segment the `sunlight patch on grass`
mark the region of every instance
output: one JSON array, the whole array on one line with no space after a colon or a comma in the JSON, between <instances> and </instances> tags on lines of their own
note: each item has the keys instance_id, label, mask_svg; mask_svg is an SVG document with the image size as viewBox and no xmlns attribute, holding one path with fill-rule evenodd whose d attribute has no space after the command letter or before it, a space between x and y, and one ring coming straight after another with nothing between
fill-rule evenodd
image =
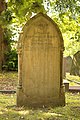
<instances>
[{"instance_id":1,"label":"sunlight patch on grass","mask_svg":"<svg viewBox=\"0 0 80 120\"><path fill-rule=\"evenodd\" d=\"M46 113L47 112L43 113L43 116L48 116L46 117L55 116L63 116L60 114L48 112Z\"/></svg>"},{"instance_id":2,"label":"sunlight patch on grass","mask_svg":"<svg viewBox=\"0 0 80 120\"><path fill-rule=\"evenodd\" d=\"M0 110L0 114L3 114L2 110L1 112Z\"/></svg>"},{"instance_id":3,"label":"sunlight patch on grass","mask_svg":"<svg viewBox=\"0 0 80 120\"><path fill-rule=\"evenodd\" d=\"M24 110L22 111L17 112L21 115L29 115L29 110Z\"/></svg>"},{"instance_id":4,"label":"sunlight patch on grass","mask_svg":"<svg viewBox=\"0 0 80 120\"><path fill-rule=\"evenodd\" d=\"M66 78L71 80L75 80L79 82L80 82L80 77L78 76L70 75L70 73L66 73Z\"/></svg>"},{"instance_id":5,"label":"sunlight patch on grass","mask_svg":"<svg viewBox=\"0 0 80 120\"><path fill-rule=\"evenodd\" d=\"M70 75L70 73L66 73L66 79L68 80L72 80L70 81L69 82L69 86L79 86L80 84L77 83L80 82L80 77L78 76ZM75 81L76 81L76 82L75 83Z\"/></svg>"}]
</instances>

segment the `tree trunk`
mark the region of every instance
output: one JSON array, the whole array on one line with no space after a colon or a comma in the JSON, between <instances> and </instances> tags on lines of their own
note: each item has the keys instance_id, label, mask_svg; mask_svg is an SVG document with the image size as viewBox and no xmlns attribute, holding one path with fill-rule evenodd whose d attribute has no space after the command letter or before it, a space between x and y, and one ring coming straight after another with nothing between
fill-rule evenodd
<instances>
[{"instance_id":1,"label":"tree trunk","mask_svg":"<svg viewBox=\"0 0 80 120\"><path fill-rule=\"evenodd\" d=\"M4 36L4 31L1 25L0 26L0 72L2 70L2 66L5 58L4 57L5 46L4 41L3 34ZM0 0L0 14L1 16L1 12L6 9L6 5L5 0Z\"/></svg>"}]
</instances>

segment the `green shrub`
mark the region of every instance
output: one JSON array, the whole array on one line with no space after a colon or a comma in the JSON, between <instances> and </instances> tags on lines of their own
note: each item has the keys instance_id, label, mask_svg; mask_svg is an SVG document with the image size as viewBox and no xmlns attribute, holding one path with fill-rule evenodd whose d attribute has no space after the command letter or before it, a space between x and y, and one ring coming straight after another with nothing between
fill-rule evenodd
<instances>
[{"instance_id":1,"label":"green shrub","mask_svg":"<svg viewBox=\"0 0 80 120\"><path fill-rule=\"evenodd\" d=\"M3 70L7 70L11 71L9 70L16 71L18 70L18 56L15 48L14 50L10 50L12 51L6 53L5 56L5 60L6 58L5 62L6 61L4 65L3 66Z\"/></svg>"}]
</instances>

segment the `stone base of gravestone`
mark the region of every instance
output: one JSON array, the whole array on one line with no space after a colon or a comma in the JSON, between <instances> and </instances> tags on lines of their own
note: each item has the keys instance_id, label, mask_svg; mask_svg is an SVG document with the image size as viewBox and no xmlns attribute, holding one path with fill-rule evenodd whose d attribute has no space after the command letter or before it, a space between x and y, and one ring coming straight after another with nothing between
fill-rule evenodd
<instances>
[{"instance_id":1,"label":"stone base of gravestone","mask_svg":"<svg viewBox=\"0 0 80 120\"><path fill-rule=\"evenodd\" d=\"M68 92L69 90L69 82L66 80L63 81L65 88L65 92Z\"/></svg>"},{"instance_id":2,"label":"stone base of gravestone","mask_svg":"<svg viewBox=\"0 0 80 120\"><path fill-rule=\"evenodd\" d=\"M50 96L49 96L45 98L45 96L43 97L27 96L25 96L27 95L23 93L22 89L18 89L17 92L17 105L18 107L22 106L33 107L37 108L35 107L51 107L60 106L64 106L65 104L65 87L64 84L60 90L60 94L57 98L56 96L51 98Z\"/></svg>"}]
</instances>

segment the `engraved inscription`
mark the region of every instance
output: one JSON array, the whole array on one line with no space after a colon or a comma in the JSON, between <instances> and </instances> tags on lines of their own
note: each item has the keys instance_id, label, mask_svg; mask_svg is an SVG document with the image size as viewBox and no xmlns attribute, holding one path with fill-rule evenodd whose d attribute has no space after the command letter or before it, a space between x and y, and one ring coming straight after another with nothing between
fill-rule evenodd
<instances>
[{"instance_id":1,"label":"engraved inscription","mask_svg":"<svg viewBox=\"0 0 80 120\"><path fill-rule=\"evenodd\" d=\"M48 49L53 48L53 44L52 40L56 38L58 36L53 36L49 31L49 25L48 24L44 22L39 22L41 23L35 23L33 26L34 29L33 34L30 34L30 33L26 35L25 41L24 46L25 44L24 49L27 50L31 50L36 48L41 49Z\"/></svg>"},{"instance_id":2,"label":"engraved inscription","mask_svg":"<svg viewBox=\"0 0 80 120\"><path fill-rule=\"evenodd\" d=\"M39 23L36 23L34 26L35 30L35 34L36 33L42 34L46 32L44 31L48 30L48 27L49 25L43 21Z\"/></svg>"},{"instance_id":3,"label":"engraved inscription","mask_svg":"<svg viewBox=\"0 0 80 120\"><path fill-rule=\"evenodd\" d=\"M53 45L52 40L58 36L54 36L48 33L46 34L41 35L39 34L34 34L33 36L29 35L26 36L26 40L25 45L24 47L26 47L23 49L28 50L29 47L29 50L33 48L35 49L36 48L46 49L53 48Z\"/></svg>"}]
</instances>

